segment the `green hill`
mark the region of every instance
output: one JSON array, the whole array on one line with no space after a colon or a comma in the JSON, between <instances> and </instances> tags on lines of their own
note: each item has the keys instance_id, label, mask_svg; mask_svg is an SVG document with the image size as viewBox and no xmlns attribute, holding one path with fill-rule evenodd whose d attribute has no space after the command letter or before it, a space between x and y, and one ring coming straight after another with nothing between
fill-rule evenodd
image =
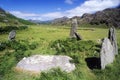
<instances>
[{"instance_id":1,"label":"green hill","mask_svg":"<svg viewBox=\"0 0 120 80\"><path fill-rule=\"evenodd\" d=\"M30 25L35 24L31 22L17 17L13 15L8 12L7 13L4 9L0 8L0 25Z\"/></svg>"}]
</instances>

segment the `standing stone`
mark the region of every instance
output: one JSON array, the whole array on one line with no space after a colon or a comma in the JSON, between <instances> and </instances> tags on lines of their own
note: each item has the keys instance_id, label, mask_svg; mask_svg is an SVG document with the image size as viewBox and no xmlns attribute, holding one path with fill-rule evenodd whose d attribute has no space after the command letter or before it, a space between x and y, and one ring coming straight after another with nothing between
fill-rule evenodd
<instances>
[{"instance_id":1,"label":"standing stone","mask_svg":"<svg viewBox=\"0 0 120 80\"><path fill-rule=\"evenodd\" d=\"M77 31L78 24L77 23L77 19L73 19L72 21L70 33L70 38L76 38L75 34Z\"/></svg>"},{"instance_id":2,"label":"standing stone","mask_svg":"<svg viewBox=\"0 0 120 80\"><path fill-rule=\"evenodd\" d=\"M117 55L118 53L118 49L116 36L115 28L113 27L112 26L109 30L108 37L110 40L113 47L114 54Z\"/></svg>"},{"instance_id":3,"label":"standing stone","mask_svg":"<svg viewBox=\"0 0 120 80\"><path fill-rule=\"evenodd\" d=\"M109 39L108 38L104 38L102 45L101 51L100 54L101 65L101 69L105 69L105 66L108 64L112 63L114 59L113 47Z\"/></svg>"},{"instance_id":4,"label":"standing stone","mask_svg":"<svg viewBox=\"0 0 120 80\"><path fill-rule=\"evenodd\" d=\"M11 41L15 39L16 35L16 31L14 30L13 30L9 33L8 40L10 40Z\"/></svg>"}]
</instances>

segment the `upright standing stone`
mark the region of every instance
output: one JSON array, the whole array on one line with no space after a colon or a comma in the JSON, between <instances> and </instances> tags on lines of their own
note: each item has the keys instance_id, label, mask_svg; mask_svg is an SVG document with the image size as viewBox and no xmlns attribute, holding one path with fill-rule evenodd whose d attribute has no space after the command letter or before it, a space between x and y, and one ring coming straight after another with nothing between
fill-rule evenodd
<instances>
[{"instance_id":1,"label":"upright standing stone","mask_svg":"<svg viewBox=\"0 0 120 80\"><path fill-rule=\"evenodd\" d=\"M101 51L100 54L101 65L101 69L104 69L106 65L112 63L114 59L113 47L109 39L108 38L104 38L102 45Z\"/></svg>"},{"instance_id":2,"label":"upright standing stone","mask_svg":"<svg viewBox=\"0 0 120 80\"><path fill-rule=\"evenodd\" d=\"M77 31L78 24L77 23L77 19L73 19L72 21L70 33L70 38L76 38L75 34Z\"/></svg>"},{"instance_id":3,"label":"upright standing stone","mask_svg":"<svg viewBox=\"0 0 120 80\"><path fill-rule=\"evenodd\" d=\"M10 40L10 41L15 39L16 35L16 31L14 30L13 30L9 33L8 40Z\"/></svg>"},{"instance_id":4,"label":"upright standing stone","mask_svg":"<svg viewBox=\"0 0 120 80\"><path fill-rule=\"evenodd\" d=\"M117 55L118 53L118 49L116 36L115 28L113 27L112 26L109 30L108 37L110 40L113 47L114 54Z\"/></svg>"}]
</instances>

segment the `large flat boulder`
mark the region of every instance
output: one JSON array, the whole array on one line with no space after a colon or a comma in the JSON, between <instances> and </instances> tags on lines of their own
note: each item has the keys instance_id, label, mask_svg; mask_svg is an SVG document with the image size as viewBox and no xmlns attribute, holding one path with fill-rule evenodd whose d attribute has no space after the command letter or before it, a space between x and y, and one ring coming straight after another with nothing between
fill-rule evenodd
<instances>
[{"instance_id":1,"label":"large flat boulder","mask_svg":"<svg viewBox=\"0 0 120 80\"><path fill-rule=\"evenodd\" d=\"M16 67L22 69L23 70L32 71L36 72L47 71L53 68L58 68L58 67L63 71L70 72L74 70L75 69L75 65L74 64L69 62L69 60L73 59L67 56L63 56L59 55L60 56L55 55L57 56L53 55L33 55L33 56L25 58L24 58L18 63Z\"/></svg>"}]
</instances>

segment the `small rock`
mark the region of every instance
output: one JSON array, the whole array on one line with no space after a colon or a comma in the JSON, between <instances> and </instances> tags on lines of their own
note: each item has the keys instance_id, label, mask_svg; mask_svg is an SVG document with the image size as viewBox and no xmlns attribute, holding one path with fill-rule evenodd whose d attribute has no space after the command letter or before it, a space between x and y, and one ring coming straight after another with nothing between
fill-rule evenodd
<instances>
[{"instance_id":1,"label":"small rock","mask_svg":"<svg viewBox=\"0 0 120 80\"><path fill-rule=\"evenodd\" d=\"M8 40L10 40L10 41L15 39L16 35L16 31L14 30L13 30L9 33Z\"/></svg>"}]
</instances>

